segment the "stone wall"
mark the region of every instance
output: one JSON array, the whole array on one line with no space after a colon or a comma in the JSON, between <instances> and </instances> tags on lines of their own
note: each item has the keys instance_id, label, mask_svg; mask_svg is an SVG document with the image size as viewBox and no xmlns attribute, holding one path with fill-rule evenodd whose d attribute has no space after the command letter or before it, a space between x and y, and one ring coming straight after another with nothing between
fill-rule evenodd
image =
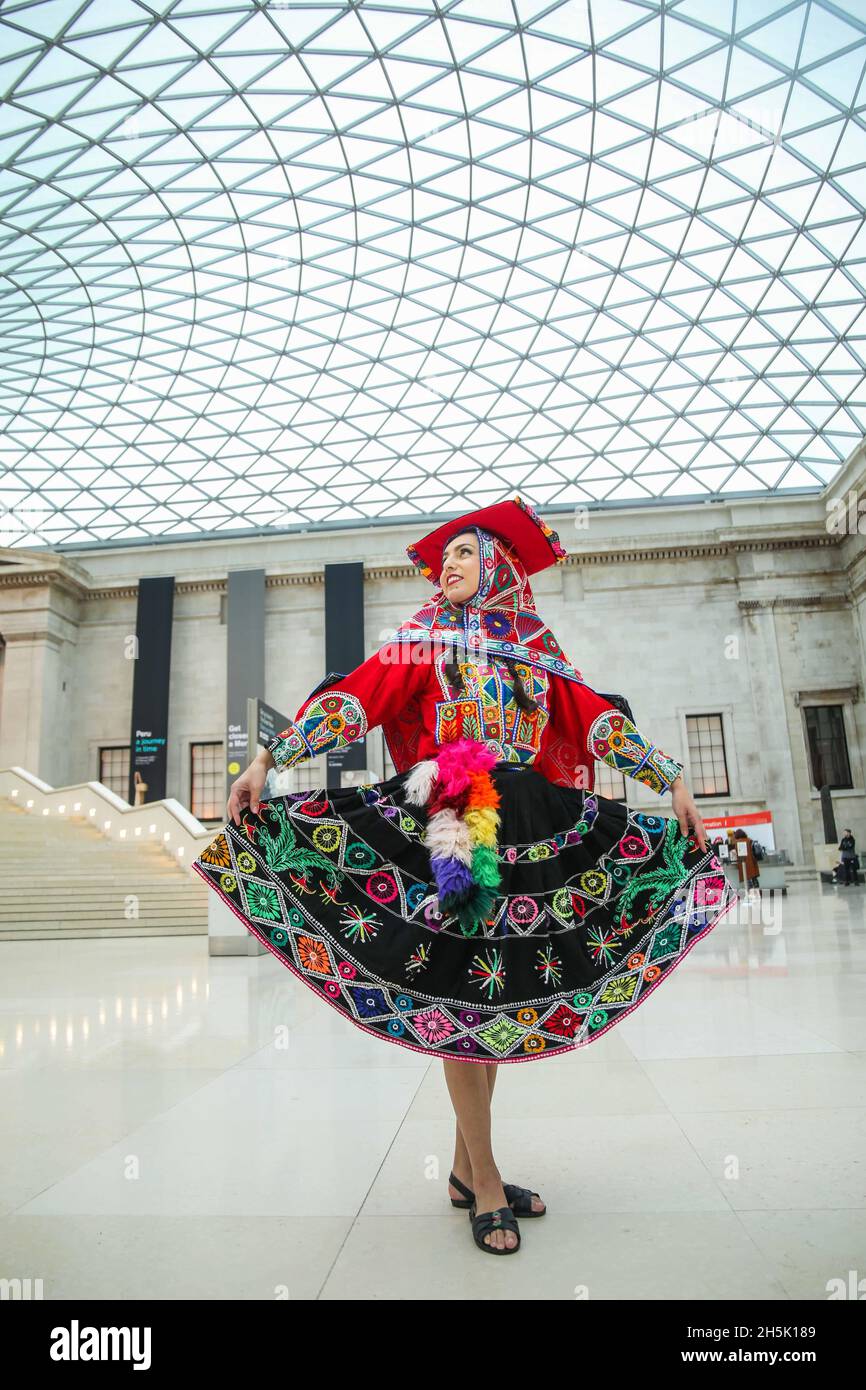
<instances>
[{"instance_id":1,"label":"stone wall","mask_svg":"<svg viewBox=\"0 0 866 1390\"><path fill-rule=\"evenodd\" d=\"M855 789L833 793L838 826L851 824L860 843L866 843L864 666L866 575L862 536L827 529L830 499L860 486L865 454L860 449L824 496L559 513L538 508L569 551L569 561L534 577L535 598L574 664L593 688L628 696L639 728L689 768L686 715L721 713L731 789L724 799L700 799L704 816L768 808L774 815L776 840L796 863L812 863L812 845L823 839L818 792L810 783L803 704L833 702L843 704ZM56 786L97 778L99 747L128 744L133 667L126 649L134 629L138 576L173 574L176 582L171 673L168 793L189 804L190 743L225 739L225 580L229 568L266 568L266 685L263 698L290 716L324 673L324 562L365 562L366 656L433 590L407 561L404 549L430 526L368 526L355 528L62 551L0 551L0 631L6 643L0 714L0 766L23 765ZM324 758L286 773L280 788L322 785ZM379 777L393 771L377 730L369 738L371 770ZM656 797L630 780L627 800L637 806L658 806Z\"/></svg>"}]
</instances>

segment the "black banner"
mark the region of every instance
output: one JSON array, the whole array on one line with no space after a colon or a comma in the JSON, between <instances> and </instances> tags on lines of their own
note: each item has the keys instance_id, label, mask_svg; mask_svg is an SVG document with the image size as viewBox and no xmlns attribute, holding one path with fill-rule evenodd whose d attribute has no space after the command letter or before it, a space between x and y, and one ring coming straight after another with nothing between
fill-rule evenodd
<instances>
[{"instance_id":1,"label":"black banner","mask_svg":"<svg viewBox=\"0 0 866 1390\"><path fill-rule=\"evenodd\" d=\"M327 672L350 672L364 662L364 598L363 594L364 572L363 561L325 564L325 664ZM329 784L333 773L337 774L334 780L338 785L340 769L362 770L367 768L367 753L366 738L362 738L347 746L326 754Z\"/></svg>"},{"instance_id":2,"label":"black banner","mask_svg":"<svg viewBox=\"0 0 866 1390\"><path fill-rule=\"evenodd\" d=\"M198 1379L249 1377L250 1346L254 1344L260 1365L279 1359L289 1333L299 1341L332 1335L333 1315L327 1301L350 1297L337 1274L296 1258L284 1283L264 1274L262 1260L240 1260L215 1220L214 1272L190 1254L161 1286L145 1271L164 1255L155 1221L139 1243L145 1270L119 1267L113 1278L123 1298L104 1299L95 1274L58 1248L44 1294L25 1298L10 1293L4 1321L4 1355L30 1379L31 1370L49 1384L76 1382L142 1385L141 1371L163 1384L169 1373L193 1368ZM571 1319L589 1321L602 1346L623 1338L623 1306L627 1307L628 1335L633 1345L651 1347L654 1367L667 1383L674 1370L692 1375L713 1366L771 1380L769 1370L801 1367L827 1382L847 1381L862 1343L862 1272L853 1269L853 1292L822 1292L825 1271L817 1254L803 1260L795 1275L768 1259L748 1270L752 1297L732 1302L719 1294L733 1282L719 1250L684 1256L676 1245L676 1256L691 1260L694 1285L704 1297L687 1298L669 1276L674 1292L658 1297L659 1271L632 1272L627 1296L620 1296L599 1252L578 1251L576 1268L552 1272L549 1262L533 1286L536 1298L572 1307ZM358 1297L377 1302L402 1300L398 1274L379 1244ZM483 1281L472 1297L504 1309L517 1302L516 1317L525 1312L526 1300L518 1283L484 1288ZM449 1298L433 1261L420 1262L413 1287L416 1300ZM388 1343L403 1361L417 1353L417 1335L409 1322ZM261 1121L246 1140L251 1160L272 1135ZM799 1298L791 1290L796 1278L810 1293ZM294 1169L293 1178L301 1186L311 1169ZM196 1346L190 1349L190 1322L196 1328ZM468 1248L471 1234L461 1226L459 1233ZM226 1217L226 1201L216 1214Z\"/></svg>"},{"instance_id":3,"label":"black banner","mask_svg":"<svg viewBox=\"0 0 866 1390\"><path fill-rule=\"evenodd\" d=\"M163 799L166 795L167 743L174 576L143 578L139 580L136 621L136 656L133 685L128 798L131 805L147 803Z\"/></svg>"},{"instance_id":4,"label":"black banner","mask_svg":"<svg viewBox=\"0 0 866 1390\"><path fill-rule=\"evenodd\" d=\"M290 718L262 700L257 698L256 703L255 718L256 742L260 746L265 747L292 722Z\"/></svg>"}]
</instances>

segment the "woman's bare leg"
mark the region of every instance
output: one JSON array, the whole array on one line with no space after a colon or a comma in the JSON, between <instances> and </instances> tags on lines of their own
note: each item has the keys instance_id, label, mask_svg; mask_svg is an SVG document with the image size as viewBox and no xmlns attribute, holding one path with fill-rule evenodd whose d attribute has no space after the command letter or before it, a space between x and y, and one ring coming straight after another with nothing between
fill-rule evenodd
<instances>
[{"instance_id":1,"label":"woman's bare leg","mask_svg":"<svg viewBox=\"0 0 866 1390\"><path fill-rule=\"evenodd\" d=\"M472 1166L458 1118L456 1125L454 1161L452 1167L453 1174L465 1185L472 1188ZM498 1063L484 1064L483 1070L489 1081L489 1094L491 1102L498 1069ZM535 1212L545 1211L545 1204L540 1198L532 1197L532 1207ZM449 1183L449 1196L459 1199L465 1195Z\"/></svg>"},{"instance_id":2,"label":"woman's bare leg","mask_svg":"<svg viewBox=\"0 0 866 1390\"><path fill-rule=\"evenodd\" d=\"M490 1116L490 1083L483 1072L496 1065L443 1060L445 1078L471 1164L471 1186L474 1190L477 1213L496 1210L507 1205L500 1175L492 1154ZM517 1239L513 1231L498 1230L488 1233L484 1238L485 1243L500 1249L516 1247Z\"/></svg>"},{"instance_id":3,"label":"woman's bare leg","mask_svg":"<svg viewBox=\"0 0 866 1390\"><path fill-rule=\"evenodd\" d=\"M453 1173L467 1186L472 1187L472 1167L468 1151L458 1118L456 1125L454 1160L452 1166ZM488 1082L488 1090L491 1103L498 1067L498 1063L479 1065ZM463 1194L449 1185L449 1195L460 1199Z\"/></svg>"}]
</instances>

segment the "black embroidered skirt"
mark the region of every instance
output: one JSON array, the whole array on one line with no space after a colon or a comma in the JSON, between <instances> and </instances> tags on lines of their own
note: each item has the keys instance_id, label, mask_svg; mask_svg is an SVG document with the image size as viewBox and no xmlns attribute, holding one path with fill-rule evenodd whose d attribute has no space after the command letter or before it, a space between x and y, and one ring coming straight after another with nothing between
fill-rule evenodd
<instances>
[{"instance_id":1,"label":"black embroidered skirt","mask_svg":"<svg viewBox=\"0 0 866 1390\"><path fill-rule=\"evenodd\" d=\"M484 1063L521 1062L554 1055L594 1042L645 1000L737 901L715 854L684 837L675 818L635 810L594 793L556 786L530 766L500 761L489 772L499 796L498 861L501 882L487 918L469 934L456 917L441 913L425 835L427 809L406 802L407 772L361 787L330 787L261 801L259 814L243 811L240 826L230 821L192 864L275 957L353 1024L376 1036L431 1056Z\"/></svg>"}]
</instances>

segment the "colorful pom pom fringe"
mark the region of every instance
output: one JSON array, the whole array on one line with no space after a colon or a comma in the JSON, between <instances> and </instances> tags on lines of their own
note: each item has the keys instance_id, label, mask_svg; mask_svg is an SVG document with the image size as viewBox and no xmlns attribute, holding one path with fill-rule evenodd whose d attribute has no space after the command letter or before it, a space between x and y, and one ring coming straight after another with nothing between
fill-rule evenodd
<instances>
[{"instance_id":1,"label":"colorful pom pom fringe","mask_svg":"<svg viewBox=\"0 0 866 1390\"><path fill-rule=\"evenodd\" d=\"M501 880L497 855L500 797L489 771L497 761L496 754L484 744L464 737L442 746L435 757L416 764L406 782L406 801L429 808L425 840L429 852L432 871L437 887L440 912L457 916L463 935L474 935L490 916Z\"/></svg>"}]
</instances>

